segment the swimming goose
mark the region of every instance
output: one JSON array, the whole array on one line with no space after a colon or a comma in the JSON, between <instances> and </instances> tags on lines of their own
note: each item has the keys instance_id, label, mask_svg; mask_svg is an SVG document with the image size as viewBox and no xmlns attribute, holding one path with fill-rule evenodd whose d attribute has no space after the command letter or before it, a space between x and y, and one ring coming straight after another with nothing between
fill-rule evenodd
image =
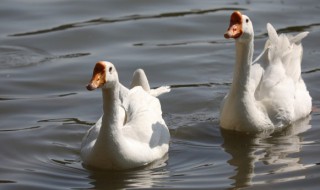
<instances>
[{"instance_id":1,"label":"swimming goose","mask_svg":"<svg viewBox=\"0 0 320 190\"><path fill-rule=\"evenodd\" d=\"M231 15L230 24L228 29L224 36L226 38L234 38L236 47L236 61L231 88L229 92L225 97L222 103L220 111L221 113L220 124L222 128L232 130L248 132L254 132L279 129L289 125L296 121L309 115L312 107L311 98L303 80L301 76L301 71L302 49L301 40L307 36L308 32L303 32L295 36L282 34L278 35L276 31L271 24L267 23L267 29L269 38L266 43L263 51L253 63L252 63L254 34L252 23L249 17L237 11Z\"/></svg>"},{"instance_id":2,"label":"swimming goose","mask_svg":"<svg viewBox=\"0 0 320 190\"><path fill-rule=\"evenodd\" d=\"M117 71L115 67L111 62L101 61L95 64L92 78L86 88L91 91L101 87L103 102L103 115L88 131L84 136L81 147L81 155L84 165L95 168L103 169L120 170L134 168L146 165L162 158L168 151L170 135L167 127L162 117L161 106L159 100L140 86L135 86L129 90L120 84ZM166 86L160 92L171 91ZM126 92L121 95L120 88Z\"/></svg>"}]
</instances>

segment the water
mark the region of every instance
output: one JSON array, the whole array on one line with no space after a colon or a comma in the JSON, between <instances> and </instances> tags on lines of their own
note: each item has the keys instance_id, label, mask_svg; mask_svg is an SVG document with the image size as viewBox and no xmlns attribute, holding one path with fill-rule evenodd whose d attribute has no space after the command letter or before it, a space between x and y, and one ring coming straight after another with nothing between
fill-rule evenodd
<instances>
[{"instance_id":1,"label":"water","mask_svg":"<svg viewBox=\"0 0 320 190\"><path fill-rule=\"evenodd\" d=\"M0 76L1 80L0 91L0 189L147 189L151 188L164 189L318 189L320 176L319 159L320 151L319 130L320 118L319 62L320 28L319 15L320 3L315 0L251 1L212 1L206 0L166 1L129 0L89 1L33 1L3 0L0 7ZM255 30L255 56L260 52L266 39L266 23L270 22L281 32L294 34L301 31L310 31L309 36L304 40L303 77L313 98L313 112L310 117L277 134L253 136L223 131L219 128L219 105L230 86L235 56L234 43L223 38L223 34L228 26L229 17L233 10L239 10L251 17ZM153 87L165 84L172 86L172 92L160 97L165 119L170 129L172 137L167 161L148 168L119 172L89 170L82 167L79 152L82 136L99 117L101 113L101 95L99 91L91 92L86 91L85 86L90 79L93 66L98 60L107 60L113 62L118 70L121 82L125 85L129 85L133 71L140 67L145 70Z\"/></svg>"}]
</instances>

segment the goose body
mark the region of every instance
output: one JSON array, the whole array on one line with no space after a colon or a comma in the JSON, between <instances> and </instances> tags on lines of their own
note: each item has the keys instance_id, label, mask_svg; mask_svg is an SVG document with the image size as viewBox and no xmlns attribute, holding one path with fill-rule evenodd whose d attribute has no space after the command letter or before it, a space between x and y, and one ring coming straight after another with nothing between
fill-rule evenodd
<instances>
[{"instance_id":1,"label":"goose body","mask_svg":"<svg viewBox=\"0 0 320 190\"><path fill-rule=\"evenodd\" d=\"M269 38L266 43L264 50L255 61L252 61L253 49L253 42L254 34L252 24L249 17L238 12L234 12L231 16L229 28L225 35L226 38L234 38L236 46L236 61L232 84L229 93L225 96L220 109L221 114L220 123L221 127L225 129L248 132L255 132L269 130L275 130L290 125L294 122L309 115L312 107L311 98L301 75L302 46L301 41L309 32L304 32L294 36L282 34L278 35L272 25L268 23L267 27Z\"/></svg>"},{"instance_id":2,"label":"goose body","mask_svg":"<svg viewBox=\"0 0 320 190\"><path fill-rule=\"evenodd\" d=\"M97 63L94 70L92 79L87 87L89 91L101 87L103 99L103 115L88 131L84 136L81 147L81 155L84 165L96 168L118 170L134 168L146 165L162 158L168 152L170 136L169 131L162 117L161 105L158 99L150 94L150 90L146 91L139 81L134 79L136 83L130 90L119 84L117 72L113 64L109 62L102 61ZM171 89L163 87L157 91L161 94ZM144 74L143 69L134 75Z\"/></svg>"}]
</instances>

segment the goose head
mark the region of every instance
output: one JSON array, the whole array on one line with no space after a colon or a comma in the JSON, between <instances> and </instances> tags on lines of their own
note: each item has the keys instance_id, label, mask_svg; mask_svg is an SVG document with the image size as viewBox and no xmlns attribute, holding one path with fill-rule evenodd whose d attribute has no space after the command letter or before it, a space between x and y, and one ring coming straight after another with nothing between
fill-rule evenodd
<instances>
[{"instance_id":1,"label":"goose head","mask_svg":"<svg viewBox=\"0 0 320 190\"><path fill-rule=\"evenodd\" d=\"M86 86L87 90L91 91L96 89L99 88L103 88L107 89L108 88L112 88L118 81L118 77L117 72L114 66L111 62L104 61L100 61L96 63L96 64L93 71L92 77L88 85Z\"/></svg>"},{"instance_id":2,"label":"goose head","mask_svg":"<svg viewBox=\"0 0 320 190\"><path fill-rule=\"evenodd\" d=\"M230 23L228 28L225 34L224 35L225 38L230 39L228 38L233 38L240 42L247 42L253 39L254 33L252 23L249 17L245 15L243 15L238 11L234 11L236 12L233 12L230 18Z\"/></svg>"}]
</instances>

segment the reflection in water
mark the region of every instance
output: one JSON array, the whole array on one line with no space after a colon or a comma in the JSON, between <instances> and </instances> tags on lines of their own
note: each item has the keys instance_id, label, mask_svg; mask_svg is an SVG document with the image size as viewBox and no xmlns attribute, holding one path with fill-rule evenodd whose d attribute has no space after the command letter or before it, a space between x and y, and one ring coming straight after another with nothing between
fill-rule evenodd
<instances>
[{"instance_id":1,"label":"reflection in water","mask_svg":"<svg viewBox=\"0 0 320 190\"><path fill-rule=\"evenodd\" d=\"M90 170L91 175L90 173L89 178L93 182L89 183L95 187L92 189L105 189L106 186L109 189L113 189L136 188L150 188L157 185L157 182L161 179L169 177L169 172L164 169L166 165L165 161L167 161L168 157L168 153L166 156L159 160L146 166L141 168L122 171L108 171Z\"/></svg>"},{"instance_id":2,"label":"reflection in water","mask_svg":"<svg viewBox=\"0 0 320 190\"><path fill-rule=\"evenodd\" d=\"M299 153L301 149L301 139L299 134L304 132L310 128L309 122L311 117L299 121L282 131L269 134L264 133L253 135L229 131L221 129L221 133L224 139L222 146L226 152L230 154L232 157L228 162L230 165L235 167L235 175L231 177L235 182L231 185L236 188L246 187L255 184L276 183L280 181L276 179L270 179L265 175L272 174L279 174L287 172L305 169L305 168L309 166L299 163L300 159L292 156L295 153ZM291 176L287 178L282 177L281 182L305 178L305 176Z\"/></svg>"}]
</instances>

